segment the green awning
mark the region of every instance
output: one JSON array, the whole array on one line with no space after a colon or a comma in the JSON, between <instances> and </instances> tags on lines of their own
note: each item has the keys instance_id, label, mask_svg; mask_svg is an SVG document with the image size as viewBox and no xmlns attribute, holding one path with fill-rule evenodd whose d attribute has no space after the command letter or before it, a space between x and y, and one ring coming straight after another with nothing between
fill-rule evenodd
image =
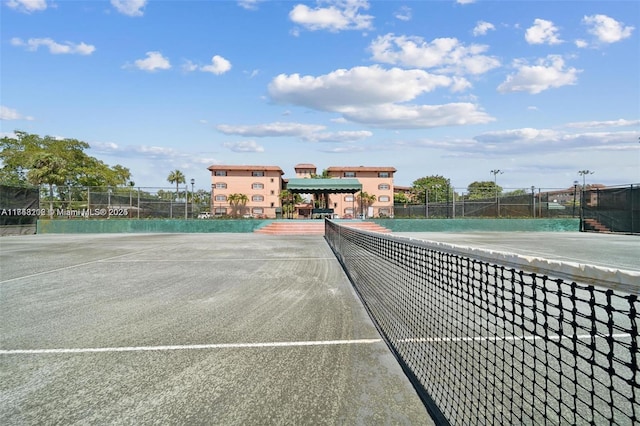
<instances>
[{"instance_id":1,"label":"green awning","mask_svg":"<svg viewBox=\"0 0 640 426\"><path fill-rule=\"evenodd\" d=\"M362 184L356 179L347 178L323 179L301 178L288 179L286 189L293 193L316 193L320 192L325 193L354 193L362 191Z\"/></svg>"}]
</instances>

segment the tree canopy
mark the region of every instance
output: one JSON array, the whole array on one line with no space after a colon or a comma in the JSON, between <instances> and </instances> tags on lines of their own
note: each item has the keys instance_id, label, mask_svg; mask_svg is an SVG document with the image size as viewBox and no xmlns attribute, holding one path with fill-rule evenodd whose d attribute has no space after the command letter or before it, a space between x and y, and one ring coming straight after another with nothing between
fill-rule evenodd
<instances>
[{"instance_id":1,"label":"tree canopy","mask_svg":"<svg viewBox=\"0 0 640 426\"><path fill-rule=\"evenodd\" d=\"M475 181L468 185L467 189L468 195L468 200L490 199L496 197L502 193L502 187L496 184L492 181Z\"/></svg>"},{"instance_id":2,"label":"tree canopy","mask_svg":"<svg viewBox=\"0 0 640 426\"><path fill-rule=\"evenodd\" d=\"M415 195L415 201L424 204L426 195L428 193L429 202L440 201L444 202L447 198L447 194L450 189L450 179L444 177L439 175L433 175L420 178L415 180L412 185L412 191Z\"/></svg>"},{"instance_id":3,"label":"tree canopy","mask_svg":"<svg viewBox=\"0 0 640 426\"><path fill-rule=\"evenodd\" d=\"M0 181L7 184L21 185L28 184L36 185L105 186L122 186L127 184L131 177L130 170L120 165L111 167L99 160L83 152L90 147L88 143L74 139L61 139L48 136L41 136L21 131L14 131L15 137L4 136L0 140Z\"/></svg>"}]
</instances>

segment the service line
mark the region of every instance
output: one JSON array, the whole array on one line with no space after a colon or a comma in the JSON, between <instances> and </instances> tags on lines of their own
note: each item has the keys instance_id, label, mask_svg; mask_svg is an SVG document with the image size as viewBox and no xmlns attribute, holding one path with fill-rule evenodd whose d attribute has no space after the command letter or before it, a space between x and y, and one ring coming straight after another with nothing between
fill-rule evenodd
<instances>
[{"instance_id":1,"label":"service line","mask_svg":"<svg viewBox=\"0 0 640 426\"><path fill-rule=\"evenodd\" d=\"M35 354L66 354L89 353L130 352L157 351L196 350L258 348L289 347L320 346L352 345L353 344L372 344L382 342L382 339L356 339L352 340L336 340L279 342L245 343L196 344L190 345L139 346L119 347L83 348L62 348L40 349L26 349L0 350L0 355Z\"/></svg>"}]
</instances>

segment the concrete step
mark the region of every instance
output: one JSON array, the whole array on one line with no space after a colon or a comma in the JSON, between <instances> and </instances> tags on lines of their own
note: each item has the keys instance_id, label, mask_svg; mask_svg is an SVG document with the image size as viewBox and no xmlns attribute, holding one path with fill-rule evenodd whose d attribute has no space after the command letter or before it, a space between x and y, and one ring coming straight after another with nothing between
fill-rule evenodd
<instances>
[{"instance_id":1,"label":"concrete step","mask_svg":"<svg viewBox=\"0 0 640 426\"><path fill-rule=\"evenodd\" d=\"M255 230L255 233L275 235L324 235L324 221L313 221L279 221L273 222L262 228Z\"/></svg>"},{"instance_id":2,"label":"concrete step","mask_svg":"<svg viewBox=\"0 0 640 426\"><path fill-rule=\"evenodd\" d=\"M587 228L587 230L593 230L599 232L611 232L611 230L607 227L595 219L589 218L585 219L584 220L585 228Z\"/></svg>"},{"instance_id":3,"label":"concrete step","mask_svg":"<svg viewBox=\"0 0 640 426\"><path fill-rule=\"evenodd\" d=\"M255 233L273 235L324 235L324 221L319 220L297 221L294 220L290 221L275 221L264 227L254 231ZM339 225L348 226L354 228L361 229L373 232L390 233L390 230L372 222L362 221L341 221Z\"/></svg>"}]
</instances>

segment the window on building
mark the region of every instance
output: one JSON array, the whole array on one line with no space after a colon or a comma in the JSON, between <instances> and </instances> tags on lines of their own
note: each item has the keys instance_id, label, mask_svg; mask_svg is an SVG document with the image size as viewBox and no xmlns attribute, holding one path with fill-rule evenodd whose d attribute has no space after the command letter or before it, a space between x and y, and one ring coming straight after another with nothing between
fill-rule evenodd
<instances>
[{"instance_id":1,"label":"window on building","mask_svg":"<svg viewBox=\"0 0 640 426\"><path fill-rule=\"evenodd\" d=\"M224 202L228 199L227 198L226 195L216 195L215 197L215 201Z\"/></svg>"},{"instance_id":2,"label":"window on building","mask_svg":"<svg viewBox=\"0 0 640 426\"><path fill-rule=\"evenodd\" d=\"M261 202L264 201L264 196L260 195L254 195L251 197L251 201L257 202Z\"/></svg>"},{"instance_id":3,"label":"window on building","mask_svg":"<svg viewBox=\"0 0 640 426\"><path fill-rule=\"evenodd\" d=\"M379 172L378 175L379 178L389 178L390 176L389 172Z\"/></svg>"},{"instance_id":4,"label":"window on building","mask_svg":"<svg viewBox=\"0 0 640 426\"><path fill-rule=\"evenodd\" d=\"M271 190L270 193L270 195L274 195L275 194L274 190Z\"/></svg>"},{"instance_id":5,"label":"window on building","mask_svg":"<svg viewBox=\"0 0 640 426\"><path fill-rule=\"evenodd\" d=\"M344 172L344 177L347 178L352 178L356 177L356 173L354 172Z\"/></svg>"},{"instance_id":6,"label":"window on building","mask_svg":"<svg viewBox=\"0 0 640 426\"><path fill-rule=\"evenodd\" d=\"M252 209L252 213L255 215L262 215L264 212L263 208L255 207Z\"/></svg>"},{"instance_id":7,"label":"window on building","mask_svg":"<svg viewBox=\"0 0 640 426\"><path fill-rule=\"evenodd\" d=\"M384 217L382 216L390 217L391 215L390 209L385 208L381 208L380 210L379 208L379 216Z\"/></svg>"},{"instance_id":8,"label":"window on building","mask_svg":"<svg viewBox=\"0 0 640 426\"><path fill-rule=\"evenodd\" d=\"M378 189L381 190L390 190L390 185L388 184L380 184L379 186L378 184Z\"/></svg>"},{"instance_id":9,"label":"window on building","mask_svg":"<svg viewBox=\"0 0 640 426\"><path fill-rule=\"evenodd\" d=\"M390 197L385 195L382 195L378 197L378 201L383 202L388 202L390 201Z\"/></svg>"},{"instance_id":10,"label":"window on building","mask_svg":"<svg viewBox=\"0 0 640 426\"><path fill-rule=\"evenodd\" d=\"M257 177L263 177L264 175L264 171L252 171L252 176Z\"/></svg>"},{"instance_id":11,"label":"window on building","mask_svg":"<svg viewBox=\"0 0 640 426\"><path fill-rule=\"evenodd\" d=\"M217 182L215 186L216 189L225 189L227 188L227 184L223 182Z\"/></svg>"},{"instance_id":12,"label":"window on building","mask_svg":"<svg viewBox=\"0 0 640 426\"><path fill-rule=\"evenodd\" d=\"M354 197L351 193L350 195L346 195L344 198L344 201L347 202L352 202L354 201Z\"/></svg>"},{"instance_id":13,"label":"window on building","mask_svg":"<svg viewBox=\"0 0 640 426\"><path fill-rule=\"evenodd\" d=\"M216 207L214 210L214 215L223 216L227 214L227 209L223 207Z\"/></svg>"},{"instance_id":14,"label":"window on building","mask_svg":"<svg viewBox=\"0 0 640 426\"><path fill-rule=\"evenodd\" d=\"M354 212L353 208L345 208L344 211L344 215L347 219L349 217L353 217L354 213Z\"/></svg>"},{"instance_id":15,"label":"window on building","mask_svg":"<svg viewBox=\"0 0 640 426\"><path fill-rule=\"evenodd\" d=\"M262 183L253 183L252 185L252 189L264 189L264 184Z\"/></svg>"},{"instance_id":16,"label":"window on building","mask_svg":"<svg viewBox=\"0 0 640 426\"><path fill-rule=\"evenodd\" d=\"M227 176L227 172L223 170L216 170L215 172L215 176Z\"/></svg>"}]
</instances>

